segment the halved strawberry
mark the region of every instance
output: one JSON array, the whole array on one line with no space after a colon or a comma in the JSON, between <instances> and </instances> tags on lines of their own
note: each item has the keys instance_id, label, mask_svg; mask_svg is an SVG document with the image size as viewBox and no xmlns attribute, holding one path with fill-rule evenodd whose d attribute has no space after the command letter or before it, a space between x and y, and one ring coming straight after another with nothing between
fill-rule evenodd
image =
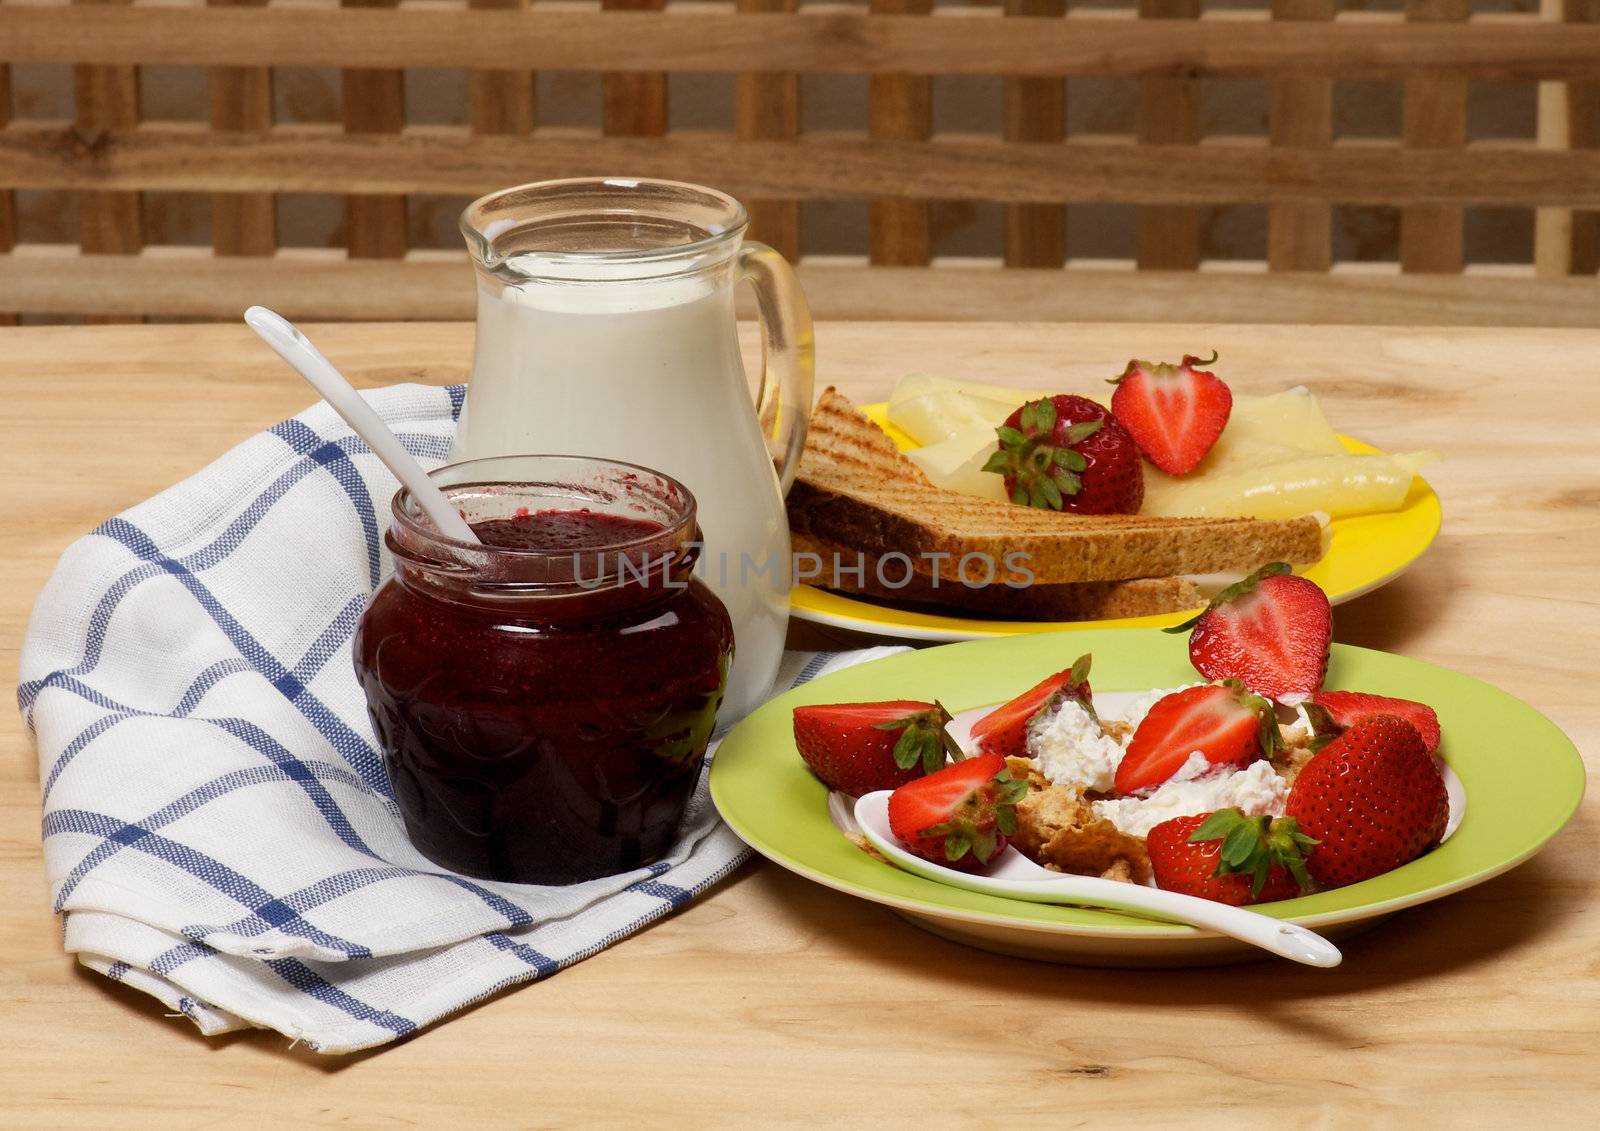
<instances>
[{"instance_id":1,"label":"halved strawberry","mask_svg":"<svg viewBox=\"0 0 1600 1131\"><path fill-rule=\"evenodd\" d=\"M1231 415L1232 397L1229 387L1212 373L1195 367L1216 362L1216 351L1206 360L1187 354L1178 365L1131 360L1121 375L1109 381L1117 387L1112 399L1112 412L1150 461L1167 474L1181 476L1193 470L1215 444Z\"/></svg>"},{"instance_id":2,"label":"halved strawberry","mask_svg":"<svg viewBox=\"0 0 1600 1131\"><path fill-rule=\"evenodd\" d=\"M1318 843L1301 832L1295 818L1247 817L1234 807L1212 813L1177 817L1156 825L1148 834L1146 844L1155 881L1162 888L1237 906L1293 898L1312 886L1303 855Z\"/></svg>"},{"instance_id":3,"label":"halved strawberry","mask_svg":"<svg viewBox=\"0 0 1600 1131\"><path fill-rule=\"evenodd\" d=\"M944 766L947 752L959 760L964 756L944 728L950 717L941 704L916 701L881 702L803 706L793 709L793 726L796 745L803 760L829 787L854 796L899 786Z\"/></svg>"},{"instance_id":4,"label":"halved strawberry","mask_svg":"<svg viewBox=\"0 0 1600 1131\"><path fill-rule=\"evenodd\" d=\"M1325 593L1313 581L1293 575L1285 562L1267 564L1243 580L1222 590L1203 613L1183 624L1164 630L1171 633L1193 629L1188 653L1195 668L1208 679L1238 679L1252 691L1277 701L1298 701L1319 689L1325 676L1332 633L1331 608Z\"/></svg>"},{"instance_id":5,"label":"halved strawberry","mask_svg":"<svg viewBox=\"0 0 1600 1131\"><path fill-rule=\"evenodd\" d=\"M1441 728L1434 708L1420 702L1353 691L1319 691L1312 695L1307 706L1307 713L1319 734L1336 735L1370 715L1385 714L1405 719L1416 728L1428 753L1434 753L1441 740Z\"/></svg>"},{"instance_id":6,"label":"halved strawberry","mask_svg":"<svg viewBox=\"0 0 1600 1131\"><path fill-rule=\"evenodd\" d=\"M1118 793L1129 794L1151 791L1172 777L1196 751L1213 766L1243 767L1274 750L1280 741L1272 705L1234 680L1219 684L1188 688L1163 697L1154 704L1134 732L1116 772L1114 785Z\"/></svg>"},{"instance_id":7,"label":"halved strawberry","mask_svg":"<svg viewBox=\"0 0 1600 1131\"><path fill-rule=\"evenodd\" d=\"M984 866L1006 847L1008 837L1016 832L1015 802L1027 793L1028 783L1011 779L1002 756L985 754L969 758L895 789L889 799L887 811L892 833L913 853L946 866L969 870Z\"/></svg>"},{"instance_id":8,"label":"halved strawberry","mask_svg":"<svg viewBox=\"0 0 1600 1131\"><path fill-rule=\"evenodd\" d=\"M1010 757L1027 757L1026 735L1029 723L1042 712L1056 710L1064 700L1070 699L1079 703L1094 717L1091 691L1088 680L1092 656L1085 654L1077 659L1071 667L1049 677L1032 688L982 717L972 725L971 735L979 751Z\"/></svg>"}]
</instances>

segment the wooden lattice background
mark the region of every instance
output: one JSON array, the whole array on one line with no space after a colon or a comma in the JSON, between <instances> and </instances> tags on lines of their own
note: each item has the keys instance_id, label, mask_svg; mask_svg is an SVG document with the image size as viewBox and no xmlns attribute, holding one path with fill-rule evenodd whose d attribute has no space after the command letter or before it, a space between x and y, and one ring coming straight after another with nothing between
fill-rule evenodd
<instances>
[{"instance_id":1,"label":"wooden lattice background","mask_svg":"<svg viewBox=\"0 0 1600 1131\"><path fill-rule=\"evenodd\" d=\"M473 294L460 250L416 239L407 199L464 198L520 181L608 173L690 179L730 191L751 205L755 234L797 260L818 314L828 317L1174 319L1600 324L1600 0L1449 0L1390 0L1391 11L1327 0L1243 0L1203 11L1200 0L1005 0L999 4L874 0L851 4L769 0L431 0L326 0L21 3L0 1L0 318L231 318L252 301L304 318L470 317ZM273 84L301 68L339 68L342 120L329 123L275 122ZM205 67L205 106L186 122L141 117L139 67ZM723 128L679 128L670 121L669 75L731 75L731 112ZM1401 101L1396 137L1336 136L1338 90L1347 83L1386 84ZM865 76L860 119L853 128L803 129L802 75ZM12 112L11 68L70 66L72 120L36 120ZM1205 82L1252 79L1265 89L1258 132L1207 134L1200 107ZM1001 86L986 132L935 132L939 82L985 75ZM208 247L155 244L146 204L160 193L209 197ZM458 122L408 123L406 75L426 69L469 73ZM1520 91L1537 108L1523 137L1468 137L1469 104L1477 87ZM284 207L329 194L343 200L338 248L285 246L279 235ZM1069 94L1078 82L1119 79L1130 128L1112 133L1069 129ZM1202 215L1221 206L1254 208L1262 229L1258 257L1212 259L1202 237ZM1532 232L1516 261L1469 262L1474 209L1516 210ZM542 72L600 74L598 120L564 125L535 80ZM1338 216L1351 207L1392 212L1389 246L1342 258ZM985 245L951 256L940 249L940 212L960 206L999 214ZM39 210L76 213L76 244L31 239L18 219L17 192ZM1125 226L1125 254L1087 254L1073 233L1092 209L1103 224ZM838 201L864 209L859 248L820 238Z\"/></svg>"}]
</instances>

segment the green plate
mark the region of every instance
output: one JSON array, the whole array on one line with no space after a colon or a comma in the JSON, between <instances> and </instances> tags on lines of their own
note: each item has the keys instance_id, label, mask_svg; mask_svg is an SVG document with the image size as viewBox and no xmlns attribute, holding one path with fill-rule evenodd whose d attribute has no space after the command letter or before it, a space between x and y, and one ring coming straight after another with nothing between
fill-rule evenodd
<instances>
[{"instance_id":1,"label":"green plate","mask_svg":"<svg viewBox=\"0 0 1600 1131\"><path fill-rule=\"evenodd\" d=\"M825 676L772 700L736 726L717 750L710 781L713 799L730 826L761 855L812 880L893 908L940 933L994 949L1066 961L1177 964L1237 959L1240 944L1198 930L1090 908L1035 904L953 888L911 875L869 856L844 837L828 813L828 791L803 765L792 740L791 709L799 704L910 698L940 700L953 712L1004 701L1087 651L1094 653L1094 688L1132 691L1194 682L1184 636L1143 629L1087 630L974 641L903 653ZM1470 677L1391 654L1335 644L1326 685L1426 701L1438 711L1445 737L1439 751L1465 788L1466 807L1459 827L1442 845L1416 861L1367 882L1261 907L1264 912L1336 935L1403 908L1445 896L1493 877L1528 859L1567 822L1582 798L1585 771L1576 749L1554 724L1518 699Z\"/></svg>"}]
</instances>

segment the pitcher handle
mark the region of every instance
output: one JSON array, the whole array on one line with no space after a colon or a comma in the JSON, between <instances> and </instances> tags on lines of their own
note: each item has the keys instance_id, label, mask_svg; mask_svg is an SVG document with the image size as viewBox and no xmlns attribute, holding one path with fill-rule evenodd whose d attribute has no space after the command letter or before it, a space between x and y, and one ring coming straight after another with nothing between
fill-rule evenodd
<instances>
[{"instance_id":1,"label":"pitcher handle","mask_svg":"<svg viewBox=\"0 0 1600 1131\"><path fill-rule=\"evenodd\" d=\"M775 462L782 492L787 493L794 479L806 437L812 403L815 361L813 327L809 307L792 267L777 251L762 243L747 240L738 255L739 278L751 281L756 295L762 330L763 353L761 382L757 396L757 414L763 436Z\"/></svg>"}]
</instances>

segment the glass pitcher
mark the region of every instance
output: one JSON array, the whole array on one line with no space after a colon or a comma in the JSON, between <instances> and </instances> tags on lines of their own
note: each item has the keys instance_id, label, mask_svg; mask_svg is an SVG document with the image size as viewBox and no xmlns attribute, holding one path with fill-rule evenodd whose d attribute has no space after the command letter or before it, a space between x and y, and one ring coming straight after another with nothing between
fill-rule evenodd
<instances>
[{"instance_id":1,"label":"glass pitcher","mask_svg":"<svg viewBox=\"0 0 1600 1131\"><path fill-rule=\"evenodd\" d=\"M765 699L781 656L789 610L790 550L783 498L796 470L811 405L814 359L810 313L789 264L770 247L743 239L748 215L736 200L712 189L664 180L595 178L535 183L492 193L467 206L460 223L476 269L478 300L474 362L450 461L533 453L586 455L641 463L682 481L697 498L704 544L699 574L725 603L734 626L736 654L725 701L725 718L738 718ZM736 339L734 290L743 278L754 283L762 325L764 356L761 385L752 405Z\"/></svg>"}]
</instances>

